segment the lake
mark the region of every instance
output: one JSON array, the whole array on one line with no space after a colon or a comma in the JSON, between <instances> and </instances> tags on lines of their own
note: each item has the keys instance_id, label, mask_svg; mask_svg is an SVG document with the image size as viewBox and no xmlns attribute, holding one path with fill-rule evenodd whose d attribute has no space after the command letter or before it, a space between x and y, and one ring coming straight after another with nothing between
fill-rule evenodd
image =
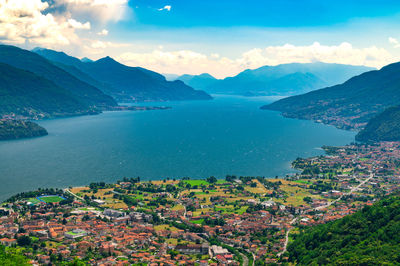
<instances>
[{"instance_id":1,"label":"lake","mask_svg":"<svg viewBox=\"0 0 400 266\"><path fill-rule=\"evenodd\" d=\"M324 154L320 147L324 145L343 145L354 141L355 133L312 122L285 118L276 112L258 109L264 104L275 100L270 97L220 96L211 101L198 101L158 103L145 103L149 105L163 105L173 107L168 110L108 112L98 115L39 121L49 132L48 136L24 140L0 142L0 201L18 192L32 190L42 187L62 187L86 185L95 181L114 182L123 178L140 176L142 180L185 177L202 178L213 176L222 178L229 174L236 175L276 177L295 172L290 166L291 161L299 157L306 157Z\"/></svg>"}]
</instances>

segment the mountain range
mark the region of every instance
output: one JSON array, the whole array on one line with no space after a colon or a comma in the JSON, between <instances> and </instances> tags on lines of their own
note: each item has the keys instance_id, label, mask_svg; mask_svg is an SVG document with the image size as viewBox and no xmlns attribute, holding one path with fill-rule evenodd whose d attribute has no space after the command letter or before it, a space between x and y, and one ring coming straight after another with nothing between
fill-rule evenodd
<instances>
[{"instance_id":1,"label":"mountain range","mask_svg":"<svg viewBox=\"0 0 400 266\"><path fill-rule=\"evenodd\" d=\"M400 101L400 63L395 63L386 66L379 70L370 71L354 77L342 84L314 91L304 94L285 98L260 108L265 109L274 110L282 112L284 116L293 118L308 119L334 125L339 128L352 129L362 129L370 119L386 109L387 108L398 105Z\"/></svg>"},{"instance_id":2,"label":"mountain range","mask_svg":"<svg viewBox=\"0 0 400 266\"><path fill-rule=\"evenodd\" d=\"M197 91L180 81L169 82L160 74L138 67L134 68L123 65L108 57L95 61L86 58L82 60L69 56L64 53L45 49L37 48L33 52L9 45L0 45L0 115L13 114L36 118L96 113L118 106L117 101L151 101L190 100L212 99L209 95L201 91Z\"/></svg>"},{"instance_id":3,"label":"mountain range","mask_svg":"<svg viewBox=\"0 0 400 266\"><path fill-rule=\"evenodd\" d=\"M84 103L93 108L102 108L117 105L116 101L111 97L105 94L97 88L81 80L53 64L44 58L35 53L13 46L5 45L0 45L0 63L4 63L19 69L31 72L37 76L41 77L50 81L59 87L68 91ZM26 82L27 89L32 87ZM7 89L6 88L2 85L3 89Z\"/></svg>"},{"instance_id":4,"label":"mountain range","mask_svg":"<svg viewBox=\"0 0 400 266\"><path fill-rule=\"evenodd\" d=\"M204 100L212 99L208 94L202 91L195 90L181 81L168 81L160 74L143 68L126 66L109 57L102 58L96 61L82 60L68 55L62 52L57 52L49 49L35 48L34 52L47 59L67 72L78 77L93 86L97 87L107 94L110 95L119 102L156 101Z\"/></svg>"},{"instance_id":5,"label":"mountain range","mask_svg":"<svg viewBox=\"0 0 400 266\"><path fill-rule=\"evenodd\" d=\"M354 76L373 69L365 66L357 66L316 62L317 63L299 63L283 64L275 66L264 66L253 70L249 69L244 71L233 77L228 77L221 80L217 79L206 73L199 75L181 75L178 79L195 88L207 91L209 93L217 93L247 95L279 95L283 96L299 94L324 87L339 84Z\"/></svg>"}]
</instances>

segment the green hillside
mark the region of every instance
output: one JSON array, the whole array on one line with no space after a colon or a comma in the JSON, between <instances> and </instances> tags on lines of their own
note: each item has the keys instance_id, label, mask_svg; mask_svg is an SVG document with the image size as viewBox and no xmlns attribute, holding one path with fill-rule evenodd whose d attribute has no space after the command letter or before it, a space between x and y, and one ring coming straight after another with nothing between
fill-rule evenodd
<instances>
[{"instance_id":1,"label":"green hillside","mask_svg":"<svg viewBox=\"0 0 400 266\"><path fill-rule=\"evenodd\" d=\"M276 110L282 112L284 116L295 118L315 120L334 125L340 128L361 128L373 117L387 108L393 106L398 105L400 101L400 63L396 63L387 66L378 71L371 71L352 78L340 85L314 91L301 95L286 98L262 107L262 109Z\"/></svg>"},{"instance_id":2,"label":"green hillside","mask_svg":"<svg viewBox=\"0 0 400 266\"><path fill-rule=\"evenodd\" d=\"M15 68L6 64L0 63L0 115L10 114L12 113L29 117L38 117L36 118L46 117L63 116L94 113L89 106L76 96L64 89L59 87L52 82L36 75L30 72Z\"/></svg>"},{"instance_id":3,"label":"green hillside","mask_svg":"<svg viewBox=\"0 0 400 266\"><path fill-rule=\"evenodd\" d=\"M29 71L39 76L51 81L58 86L68 91L85 103L93 107L102 107L115 106L116 102L109 96L105 94L95 87L84 82L62 69L56 66L46 59L37 54L14 46L4 45L0 45L0 62L13 66L13 67Z\"/></svg>"},{"instance_id":4,"label":"green hillside","mask_svg":"<svg viewBox=\"0 0 400 266\"><path fill-rule=\"evenodd\" d=\"M392 107L387 109L370 120L364 129L359 132L356 136L356 141L400 141L400 106L395 106L397 107Z\"/></svg>"},{"instance_id":5,"label":"green hillside","mask_svg":"<svg viewBox=\"0 0 400 266\"><path fill-rule=\"evenodd\" d=\"M400 197L397 195L380 201L371 206L369 206L354 214L332 222L307 229L299 234L295 239L288 247L290 261L303 265L396 265L400 264Z\"/></svg>"}]
</instances>

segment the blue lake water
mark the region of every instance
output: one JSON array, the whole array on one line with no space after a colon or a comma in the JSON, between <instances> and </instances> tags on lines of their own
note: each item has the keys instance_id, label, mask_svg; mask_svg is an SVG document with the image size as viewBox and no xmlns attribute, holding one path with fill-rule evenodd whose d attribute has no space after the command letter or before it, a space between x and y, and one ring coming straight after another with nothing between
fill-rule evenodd
<instances>
[{"instance_id":1,"label":"blue lake water","mask_svg":"<svg viewBox=\"0 0 400 266\"><path fill-rule=\"evenodd\" d=\"M50 132L46 137L14 141L0 142L0 200L4 200L15 193L35 189L39 187L63 187L85 185L94 181L114 182L123 178L139 176L143 179L179 178L187 176L195 178L204 178L212 175L223 178L226 174L273 177L295 172L290 166L291 161L298 157L305 157L324 154L320 147L324 145L344 145L353 141L355 133L312 122L285 118L276 112L260 110L260 106L274 99L267 97L258 97L218 96L211 101L171 102L161 104L173 107L169 110L126 112L107 112L100 115L48 120L38 122ZM150 105L161 105L158 103L146 103Z\"/></svg>"}]
</instances>

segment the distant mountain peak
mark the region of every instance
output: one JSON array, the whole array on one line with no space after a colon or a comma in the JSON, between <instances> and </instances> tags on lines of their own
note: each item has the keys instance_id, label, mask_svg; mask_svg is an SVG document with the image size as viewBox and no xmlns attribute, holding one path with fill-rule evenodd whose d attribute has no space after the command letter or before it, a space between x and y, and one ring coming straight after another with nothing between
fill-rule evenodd
<instances>
[{"instance_id":1,"label":"distant mountain peak","mask_svg":"<svg viewBox=\"0 0 400 266\"><path fill-rule=\"evenodd\" d=\"M197 76L205 78L210 78L215 79L215 77L208 73L203 73Z\"/></svg>"},{"instance_id":2,"label":"distant mountain peak","mask_svg":"<svg viewBox=\"0 0 400 266\"><path fill-rule=\"evenodd\" d=\"M68 56L68 55L61 51L57 51L45 48L40 47L36 47L30 51L32 51L32 52L40 54L41 53L46 52L58 54L66 56Z\"/></svg>"},{"instance_id":3,"label":"distant mountain peak","mask_svg":"<svg viewBox=\"0 0 400 266\"><path fill-rule=\"evenodd\" d=\"M37 52L47 50L45 48L39 47L34 47L36 48L32 49L32 52Z\"/></svg>"},{"instance_id":4,"label":"distant mountain peak","mask_svg":"<svg viewBox=\"0 0 400 266\"><path fill-rule=\"evenodd\" d=\"M86 63L91 62L95 62L87 57L84 57L80 59L82 62Z\"/></svg>"},{"instance_id":5,"label":"distant mountain peak","mask_svg":"<svg viewBox=\"0 0 400 266\"><path fill-rule=\"evenodd\" d=\"M100 63L104 63L111 64L109 63L116 64L121 64L109 56L107 56L102 58L101 58L94 62Z\"/></svg>"}]
</instances>

